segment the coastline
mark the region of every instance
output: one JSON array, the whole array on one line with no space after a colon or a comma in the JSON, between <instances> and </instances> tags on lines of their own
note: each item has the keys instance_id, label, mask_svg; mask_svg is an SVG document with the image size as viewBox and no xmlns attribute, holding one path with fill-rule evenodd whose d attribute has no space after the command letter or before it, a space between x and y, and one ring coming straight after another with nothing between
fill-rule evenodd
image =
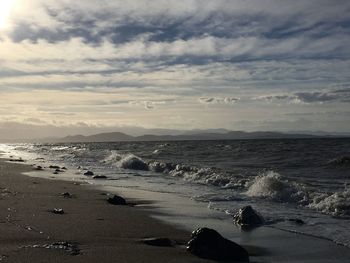
<instances>
[{"instance_id":1,"label":"coastline","mask_svg":"<svg viewBox=\"0 0 350 263\"><path fill-rule=\"evenodd\" d=\"M223 236L236 242L248 250L252 262L326 262L339 263L346 262L350 256L350 249L322 239L284 231L274 227L264 226L248 232L242 232L230 222L225 222L221 219L207 218L213 211L204 210L203 217L187 218L183 214L173 218L174 212L169 211L168 202L174 195L164 198L169 193L163 193L148 195L140 191L122 188L113 191L106 188L79 182L49 179L35 177L31 172L35 171L33 167L28 164L6 162L5 158L0 160L0 188L1 192L0 207L0 230L2 234L1 240L0 261L7 262L157 262L216 262L202 259L192 255L185 250L184 244L189 240L190 232L197 227L210 227L219 231ZM139 241L148 237L166 237L176 241L181 244L170 248L145 245ZM78 245L79 254L74 256L63 250L32 247L36 245L51 244L64 241ZM136 206L114 206L107 203L106 193L119 193ZM63 208L66 214L56 215L49 211L55 208ZM73 194L73 198L63 198L60 194L64 192L69 192ZM183 200L190 208L191 202ZM166 209L162 210L162 201ZM172 200L174 205L177 201Z\"/></svg>"},{"instance_id":2,"label":"coastline","mask_svg":"<svg viewBox=\"0 0 350 263\"><path fill-rule=\"evenodd\" d=\"M53 181L45 179L31 177L21 174L34 170L30 165L10 163L0 159L0 185L1 189L0 210L0 226L1 236L0 261L7 262L211 262L196 257L187 252L183 246L167 247L159 247L143 244L140 239L151 237L166 237L183 244L188 241L190 233L176 228L151 217L147 211L130 206L114 206L107 203L105 194L92 188L66 181ZM78 255L72 255L68 250L41 248L42 245L52 244L56 242L68 242L77 246L79 250ZM49 212L55 208L63 208L65 213L61 215ZM73 198L65 198L60 195L64 192L69 192L73 194Z\"/></svg>"}]
</instances>

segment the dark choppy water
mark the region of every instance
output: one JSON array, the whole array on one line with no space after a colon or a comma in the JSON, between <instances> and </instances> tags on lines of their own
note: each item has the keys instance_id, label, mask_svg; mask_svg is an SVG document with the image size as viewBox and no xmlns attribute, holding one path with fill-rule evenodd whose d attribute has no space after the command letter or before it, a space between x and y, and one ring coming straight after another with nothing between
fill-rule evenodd
<instances>
[{"instance_id":1,"label":"dark choppy water","mask_svg":"<svg viewBox=\"0 0 350 263\"><path fill-rule=\"evenodd\" d=\"M252 204L269 220L278 222L276 227L289 229L287 218L301 218L307 223L294 231L324 237L345 245L350 246L350 169L350 139L291 139L289 140L247 140L223 141L143 142L88 143L76 144L30 144L2 145L0 149L9 155L13 154L38 163L38 157L45 158L39 162L60 164L73 168L79 167L82 173L86 168L109 178L102 183L113 186L132 187L157 192L169 192L187 196L199 202L207 202L209 208L229 213L233 212L243 205Z\"/></svg>"}]
</instances>

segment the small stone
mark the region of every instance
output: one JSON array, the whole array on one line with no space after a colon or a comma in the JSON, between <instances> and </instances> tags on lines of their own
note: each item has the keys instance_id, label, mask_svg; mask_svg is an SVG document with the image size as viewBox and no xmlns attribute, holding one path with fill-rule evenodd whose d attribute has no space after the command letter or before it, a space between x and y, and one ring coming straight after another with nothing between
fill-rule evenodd
<instances>
[{"instance_id":1,"label":"small stone","mask_svg":"<svg viewBox=\"0 0 350 263\"><path fill-rule=\"evenodd\" d=\"M60 169L60 167L55 165L50 165L49 168L52 169Z\"/></svg>"},{"instance_id":2,"label":"small stone","mask_svg":"<svg viewBox=\"0 0 350 263\"><path fill-rule=\"evenodd\" d=\"M125 205L127 204L125 199L124 198L117 195L114 195L114 196L107 199L107 202L114 205Z\"/></svg>"},{"instance_id":3,"label":"small stone","mask_svg":"<svg viewBox=\"0 0 350 263\"><path fill-rule=\"evenodd\" d=\"M88 171L83 174L86 176L92 176L95 174L91 171Z\"/></svg>"},{"instance_id":4,"label":"small stone","mask_svg":"<svg viewBox=\"0 0 350 263\"><path fill-rule=\"evenodd\" d=\"M101 175L95 175L91 178L96 179L107 179L107 176Z\"/></svg>"},{"instance_id":5,"label":"small stone","mask_svg":"<svg viewBox=\"0 0 350 263\"><path fill-rule=\"evenodd\" d=\"M293 222L298 225L302 225L306 223L301 219L288 219L288 221Z\"/></svg>"},{"instance_id":6,"label":"small stone","mask_svg":"<svg viewBox=\"0 0 350 263\"><path fill-rule=\"evenodd\" d=\"M15 162L26 162L21 158L17 159L12 159L8 161Z\"/></svg>"},{"instance_id":7,"label":"small stone","mask_svg":"<svg viewBox=\"0 0 350 263\"><path fill-rule=\"evenodd\" d=\"M61 194L63 197L68 198L72 198L72 194L69 193L69 192L65 192Z\"/></svg>"},{"instance_id":8,"label":"small stone","mask_svg":"<svg viewBox=\"0 0 350 263\"><path fill-rule=\"evenodd\" d=\"M55 214L64 214L64 210L61 208L55 208L51 211Z\"/></svg>"}]
</instances>

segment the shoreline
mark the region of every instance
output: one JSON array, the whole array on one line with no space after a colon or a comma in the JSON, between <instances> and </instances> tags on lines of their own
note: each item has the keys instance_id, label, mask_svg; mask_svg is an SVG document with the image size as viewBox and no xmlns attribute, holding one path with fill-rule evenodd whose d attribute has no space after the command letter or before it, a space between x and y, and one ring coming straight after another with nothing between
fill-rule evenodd
<instances>
[{"instance_id":1,"label":"shoreline","mask_svg":"<svg viewBox=\"0 0 350 263\"><path fill-rule=\"evenodd\" d=\"M0 210L0 226L1 236L0 261L7 262L157 262L212 262L194 256L187 252L183 246L167 247L157 247L144 244L139 240L150 237L166 237L183 244L189 240L190 233L167 224L151 217L147 211L130 206L114 206L107 203L103 192L84 186L65 181L55 181L27 176L21 173L33 171L33 168L26 164L10 163L0 159L0 185L1 189ZM50 249L41 247L56 242L68 242L79 249L77 255L71 255L69 247L65 249ZM55 208L63 208L65 213L61 215L49 212ZM69 192L73 194L73 198L65 198L60 195L64 192Z\"/></svg>"},{"instance_id":2,"label":"shoreline","mask_svg":"<svg viewBox=\"0 0 350 263\"><path fill-rule=\"evenodd\" d=\"M207 218L191 218L183 214L174 219L167 206L166 194L171 198L176 196L166 193L159 193L158 197L153 193L147 195L134 189L117 188L113 191L107 187L100 189L99 185L91 185L62 179L42 178L27 175L36 170L29 164L13 163L0 159L0 186L3 190L7 186L8 197L0 199L0 218L7 218L9 214L18 222L23 222L15 227L21 228L19 237L7 244L8 240L3 237L2 241L15 255L0 250L0 261L9 262L23 262L23 258L31 262L55 262L57 255L61 259L56 262L90 262L98 260L102 262L112 262L117 259L123 262L216 262L195 257L186 251L184 245L168 248L149 246L139 242L140 239L150 237L166 237L184 244L189 240L190 232L199 227L209 227L215 229L225 237L238 243L248 250L252 262L345 262L350 256L350 249L340 246L333 242L296 233L287 232L270 226L263 226L248 232L241 232L230 222L223 225L224 221L209 219L207 210ZM31 248L33 244L46 244L57 241L67 241L79 244L82 254L73 257L66 252L48 249ZM120 194L128 200L137 203L136 207L112 206L106 203L106 192ZM48 210L59 207L64 209L66 213L62 215L54 215ZM59 195L63 192L72 192L77 198L66 199ZM6 232L5 221L1 220L0 231ZM35 200L26 207L30 199ZM161 202L164 206L165 210L161 210ZM8 174L3 175L4 167ZM49 239L44 236L50 232ZM18 199L18 193L23 197ZM16 194L10 198L12 192ZM16 210L7 210L12 207ZM184 219L185 224L180 221ZM76 228L81 228L79 232Z\"/></svg>"}]
</instances>

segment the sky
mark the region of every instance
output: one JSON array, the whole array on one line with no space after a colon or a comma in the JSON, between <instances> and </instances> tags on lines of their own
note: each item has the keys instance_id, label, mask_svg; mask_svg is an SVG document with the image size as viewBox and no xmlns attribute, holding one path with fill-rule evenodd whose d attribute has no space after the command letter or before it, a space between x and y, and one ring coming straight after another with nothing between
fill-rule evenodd
<instances>
[{"instance_id":1,"label":"sky","mask_svg":"<svg viewBox=\"0 0 350 263\"><path fill-rule=\"evenodd\" d=\"M109 0L0 0L0 138L20 138L77 134L90 134L105 131L128 131L133 134L142 133L147 129L173 129L180 130L222 128L231 130L298 131L350 132L350 0L188 0L167 1L163 0L131 0L127 1Z\"/></svg>"}]
</instances>

